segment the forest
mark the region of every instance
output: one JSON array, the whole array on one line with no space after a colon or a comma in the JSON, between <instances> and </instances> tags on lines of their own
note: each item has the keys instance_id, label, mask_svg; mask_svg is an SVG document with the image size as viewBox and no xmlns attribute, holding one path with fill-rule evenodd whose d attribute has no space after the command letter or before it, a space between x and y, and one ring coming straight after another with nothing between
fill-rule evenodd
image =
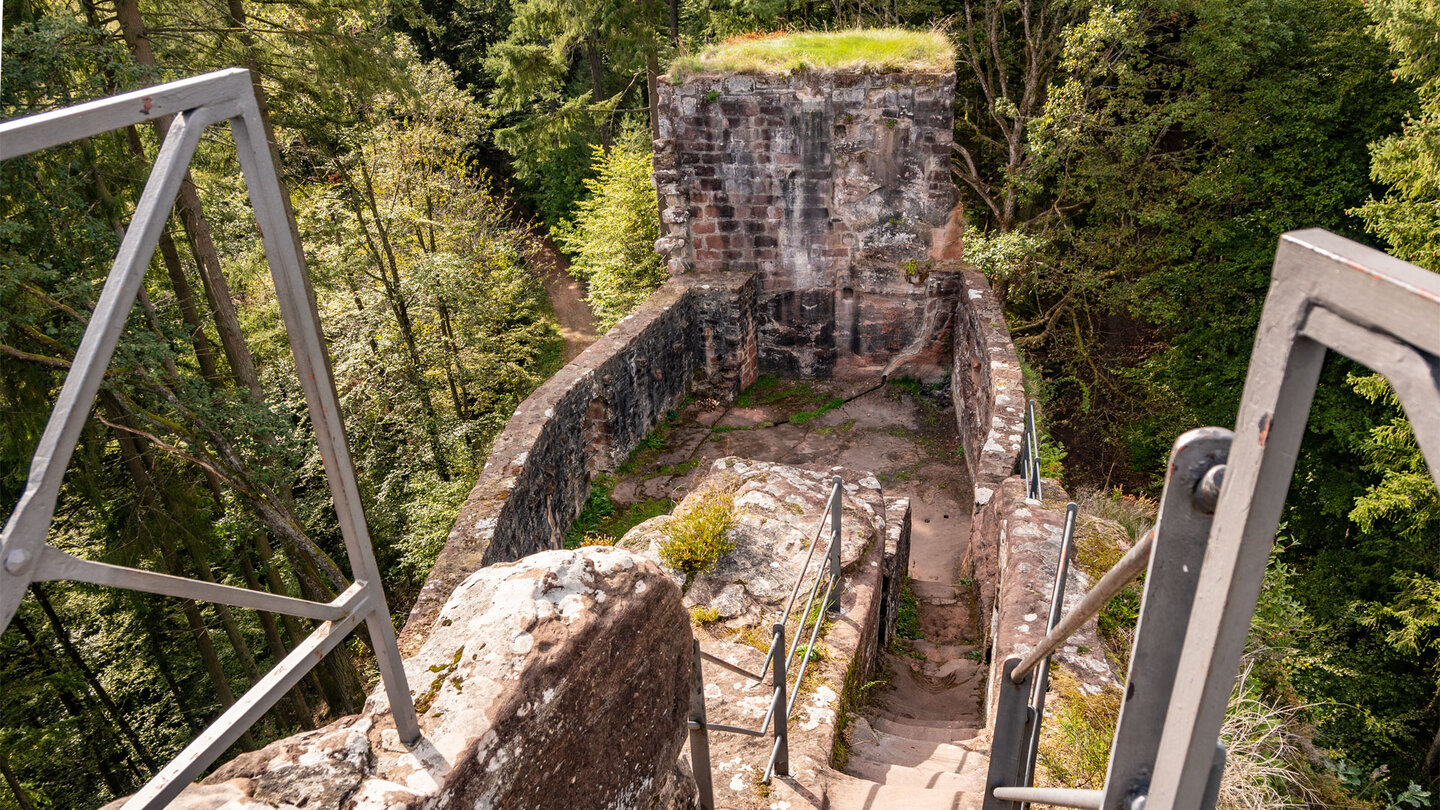
<instances>
[{"instance_id":1,"label":"forest","mask_svg":"<svg viewBox=\"0 0 1440 810\"><path fill-rule=\"evenodd\" d=\"M966 212L966 254L1000 293L1047 431L1045 462L1068 487L1131 500L1156 494L1172 439L1190 426L1232 424L1278 235L1293 228L1324 227L1440 272L1440 4L1418 0L637 0L7 0L0 29L0 121L229 66L248 67L282 163L330 351L365 506L396 624L402 623L488 451L514 408L561 364L561 336L534 270L561 251L604 327L619 320L663 281L650 157L657 83L675 60L719 40L776 31L895 26L945 31L958 51L953 170ZM209 131L192 165L63 486L49 542L77 556L326 601L349 581L340 533L227 129ZM1292 748L1274 785L1288 807L1429 808L1440 776L1440 500L1403 412L1385 382L1340 358L1326 366L1252 635L1248 687L1274 706ZM91 808L132 792L310 630L308 621L111 589L54 582L33 588L0 645L0 809ZM31 455L168 123L157 121L0 164L0 506L7 516L23 489ZM375 673L364 639L352 637L239 742L242 751L357 710Z\"/></svg>"}]
</instances>

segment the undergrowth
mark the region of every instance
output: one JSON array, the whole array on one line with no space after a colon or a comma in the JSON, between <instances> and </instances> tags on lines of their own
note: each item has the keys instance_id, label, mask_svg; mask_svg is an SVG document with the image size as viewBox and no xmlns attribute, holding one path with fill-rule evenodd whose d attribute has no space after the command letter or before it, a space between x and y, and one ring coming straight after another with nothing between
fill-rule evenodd
<instances>
[{"instance_id":1,"label":"undergrowth","mask_svg":"<svg viewBox=\"0 0 1440 810\"><path fill-rule=\"evenodd\" d=\"M728 534L734 523L734 497L732 492L720 490L707 490L698 496L683 512L676 512L664 528L665 539L660 542L659 551L662 562L685 575L688 583L697 575L713 570L719 560L733 549L734 541Z\"/></svg>"},{"instance_id":2,"label":"undergrowth","mask_svg":"<svg viewBox=\"0 0 1440 810\"><path fill-rule=\"evenodd\" d=\"M590 493L582 510L566 534L566 548L599 545L613 545L631 529L646 520L669 512L673 506L671 499L655 499L638 502L621 508L612 499L611 495L615 482L613 476L601 475L592 480Z\"/></svg>"}]
</instances>

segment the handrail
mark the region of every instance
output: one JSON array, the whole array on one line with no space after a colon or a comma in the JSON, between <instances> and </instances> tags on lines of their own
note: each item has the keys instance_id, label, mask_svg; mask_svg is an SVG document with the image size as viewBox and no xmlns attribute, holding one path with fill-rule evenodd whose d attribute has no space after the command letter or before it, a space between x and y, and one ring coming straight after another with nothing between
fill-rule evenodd
<instances>
[{"instance_id":1,"label":"handrail","mask_svg":"<svg viewBox=\"0 0 1440 810\"><path fill-rule=\"evenodd\" d=\"M1074 550L1074 537L1078 515L1078 505L1071 501L1067 507L1056 574L1052 587L1051 605L1047 618L1047 635L1054 631L1061 618L1068 574ZM1043 717L1049 680L1050 658L1047 654L1039 670L1030 700L1036 717ZM1041 724L1037 722L1032 725L1024 774L1024 783L1029 784L1033 782L1040 738ZM1028 803L1022 803L1021 810L1028 810Z\"/></svg>"},{"instance_id":2,"label":"handrail","mask_svg":"<svg viewBox=\"0 0 1440 810\"><path fill-rule=\"evenodd\" d=\"M1044 639L1024 657L1011 676L1013 683L1020 684L1038 664L1049 655L1101 609L1142 571L1149 560L1154 541L1155 532L1153 528L1118 561L1063 619L1049 631Z\"/></svg>"},{"instance_id":3,"label":"handrail","mask_svg":"<svg viewBox=\"0 0 1440 810\"><path fill-rule=\"evenodd\" d=\"M1045 638L1023 657L1010 657L1003 664L984 810L1026 809L1030 803L1110 810L1140 806L1117 797L1143 780L1154 760L1153 739L1159 727L1147 713L1163 707L1174 678L1177 649L1174 626L1188 619L1189 599L1204 556L1204 542L1230 442L1230 432L1216 429L1187 431L1175 444L1155 526L1120 559L1070 611L1061 617L1066 569L1078 513L1075 504L1069 504ZM1130 664L1128 684L1111 753L1105 791L1081 791L1032 788L1051 656L1066 640L1144 569L1150 567ZM1126 710L1145 720L1124 723ZM1167 595L1165 599L1150 599L1152 587Z\"/></svg>"},{"instance_id":4,"label":"handrail","mask_svg":"<svg viewBox=\"0 0 1440 810\"><path fill-rule=\"evenodd\" d=\"M1041 466L1039 458L1039 449L1038 432L1034 400L1027 401L1021 452L1018 462L1020 466L1020 473L1026 484L1026 498L1033 500L1042 500L1041 481Z\"/></svg>"},{"instance_id":5,"label":"handrail","mask_svg":"<svg viewBox=\"0 0 1440 810\"><path fill-rule=\"evenodd\" d=\"M773 774L788 775L788 720L794 708L824 617L824 611L815 617L806 646L807 652L795 674L793 691L787 689L791 665L823 582L826 586L821 604L826 606L826 611L838 610L838 595L835 591L841 577L840 561L842 478L834 476L827 503L780 619L772 628L772 638L759 676L701 650L696 639L690 715L688 722L693 769L696 775L699 806L704 810L714 810L713 783L710 767L708 733L713 731L763 737L774 723L774 744L761 781L768 784ZM706 720L702 659L760 683L768 671L772 678L772 700L759 730L720 724L710 724ZM792 644L786 645L786 627L809 569L827 520L832 528L823 566L818 570L802 611Z\"/></svg>"}]
</instances>

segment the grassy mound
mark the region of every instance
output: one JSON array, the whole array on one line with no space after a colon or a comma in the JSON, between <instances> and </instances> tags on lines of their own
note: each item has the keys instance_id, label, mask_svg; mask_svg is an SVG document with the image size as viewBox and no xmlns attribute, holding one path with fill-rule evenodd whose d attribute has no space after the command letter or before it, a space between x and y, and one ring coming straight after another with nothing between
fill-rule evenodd
<instances>
[{"instance_id":1,"label":"grassy mound","mask_svg":"<svg viewBox=\"0 0 1440 810\"><path fill-rule=\"evenodd\" d=\"M820 32L750 34L732 38L697 55L677 57L672 64L672 76L677 78L696 73L783 73L806 69L827 70L906 71L948 71L954 68L954 50L948 38L939 31L914 31L896 28Z\"/></svg>"}]
</instances>

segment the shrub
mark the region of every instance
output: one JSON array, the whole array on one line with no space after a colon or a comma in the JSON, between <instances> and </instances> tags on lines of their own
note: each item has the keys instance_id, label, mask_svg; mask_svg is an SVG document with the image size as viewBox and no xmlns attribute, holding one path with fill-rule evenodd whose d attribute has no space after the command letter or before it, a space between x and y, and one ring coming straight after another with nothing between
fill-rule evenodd
<instances>
[{"instance_id":1,"label":"shrub","mask_svg":"<svg viewBox=\"0 0 1440 810\"><path fill-rule=\"evenodd\" d=\"M570 273L588 283L588 299L602 328L608 328L627 315L665 281L666 271L653 243L660 237L656 193L651 180L651 151L631 137L616 142L608 153L595 146L592 161L595 177L584 181L588 196L576 204L574 220L561 223L551 231L555 239L572 260Z\"/></svg>"},{"instance_id":2,"label":"shrub","mask_svg":"<svg viewBox=\"0 0 1440 810\"><path fill-rule=\"evenodd\" d=\"M665 539L661 542L659 550L662 562L686 575L687 582L699 574L713 570L718 561L735 547L728 533L734 522L734 509L733 492L718 490L709 490L699 494L696 500L683 514L676 513L664 528Z\"/></svg>"}]
</instances>

